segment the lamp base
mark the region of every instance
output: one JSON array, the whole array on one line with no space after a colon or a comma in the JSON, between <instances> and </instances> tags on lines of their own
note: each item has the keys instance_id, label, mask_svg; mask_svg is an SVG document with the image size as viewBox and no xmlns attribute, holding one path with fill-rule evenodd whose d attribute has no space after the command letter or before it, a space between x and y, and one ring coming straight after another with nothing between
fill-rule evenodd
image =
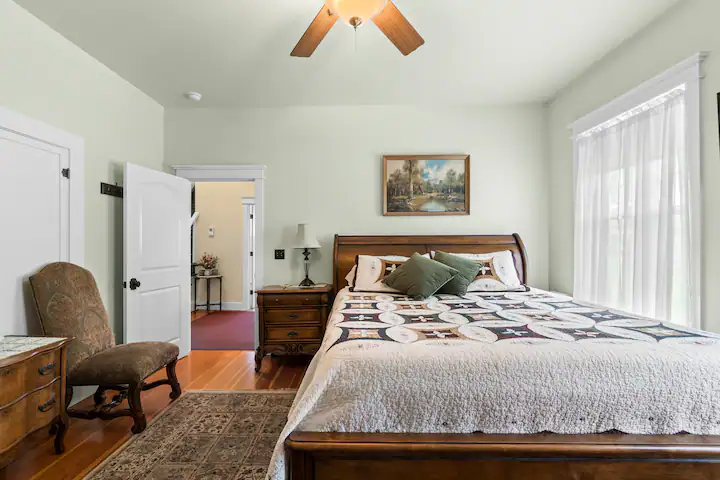
<instances>
[{"instance_id":1,"label":"lamp base","mask_svg":"<svg viewBox=\"0 0 720 480\"><path fill-rule=\"evenodd\" d=\"M301 287L311 287L316 284L309 278L309 262L310 262L309 258L311 253L310 249L305 248L303 252L304 258L304 265L305 279L298 285Z\"/></svg>"},{"instance_id":2,"label":"lamp base","mask_svg":"<svg viewBox=\"0 0 720 480\"><path fill-rule=\"evenodd\" d=\"M298 285L301 287L311 287L315 285L315 283L307 277Z\"/></svg>"}]
</instances>

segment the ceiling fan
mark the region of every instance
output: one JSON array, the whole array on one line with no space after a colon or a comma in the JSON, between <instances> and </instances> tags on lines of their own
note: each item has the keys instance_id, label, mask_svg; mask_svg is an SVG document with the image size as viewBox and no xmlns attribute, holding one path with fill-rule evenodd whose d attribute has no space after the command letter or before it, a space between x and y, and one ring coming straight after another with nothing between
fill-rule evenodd
<instances>
[{"instance_id":1,"label":"ceiling fan","mask_svg":"<svg viewBox=\"0 0 720 480\"><path fill-rule=\"evenodd\" d=\"M404 55L408 55L424 44L424 40L402 14L391 0L326 0L325 4L306 31L292 52L290 56L301 57L310 57L320 43L337 21L339 19L356 29L360 26L372 21Z\"/></svg>"}]
</instances>

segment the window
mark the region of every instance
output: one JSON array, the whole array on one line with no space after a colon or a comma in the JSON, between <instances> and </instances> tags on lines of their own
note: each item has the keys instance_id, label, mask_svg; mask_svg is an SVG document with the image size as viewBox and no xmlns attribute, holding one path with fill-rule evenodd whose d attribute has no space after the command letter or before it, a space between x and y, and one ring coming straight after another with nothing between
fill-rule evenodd
<instances>
[{"instance_id":1,"label":"window","mask_svg":"<svg viewBox=\"0 0 720 480\"><path fill-rule=\"evenodd\" d=\"M575 167L575 234L574 295L580 299L636 314L693 327L700 326L700 257L699 66L703 56L698 55L579 121L574 125Z\"/></svg>"}]
</instances>

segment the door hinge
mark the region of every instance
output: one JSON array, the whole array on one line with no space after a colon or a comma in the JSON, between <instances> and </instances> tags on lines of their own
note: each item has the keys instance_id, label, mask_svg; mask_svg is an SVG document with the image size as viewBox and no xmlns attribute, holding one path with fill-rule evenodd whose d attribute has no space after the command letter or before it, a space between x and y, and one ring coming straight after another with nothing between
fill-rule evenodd
<instances>
[{"instance_id":1,"label":"door hinge","mask_svg":"<svg viewBox=\"0 0 720 480\"><path fill-rule=\"evenodd\" d=\"M250 219L254 219L254 214L250 214Z\"/></svg>"},{"instance_id":2,"label":"door hinge","mask_svg":"<svg viewBox=\"0 0 720 480\"><path fill-rule=\"evenodd\" d=\"M250 254L251 258L252 257L254 256L254 252L251 251Z\"/></svg>"},{"instance_id":3,"label":"door hinge","mask_svg":"<svg viewBox=\"0 0 720 480\"><path fill-rule=\"evenodd\" d=\"M67 178L68 180L70 177L70 169L68 168L63 168L61 171L63 177Z\"/></svg>"}]
</instances>

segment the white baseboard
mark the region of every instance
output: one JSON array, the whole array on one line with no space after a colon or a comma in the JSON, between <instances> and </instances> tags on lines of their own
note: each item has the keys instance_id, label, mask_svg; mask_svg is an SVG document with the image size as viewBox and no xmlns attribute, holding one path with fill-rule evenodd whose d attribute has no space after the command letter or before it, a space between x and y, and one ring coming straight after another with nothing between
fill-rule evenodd
<instances>
[{"instance_id":1,"label":"white baseboard","mask_svg":"<svg viewBox=\"0 0 720 480\"><path fill-rule=\"evenodd\" d=\"M80 386L73 388L73 395L70 406L72 406L85 399L90 397L94 394L97 389L97 386Z\"/></svg>"},{"instance_id":2,"label":"white baseboard","mask_svg":"<svg viewBox=\"0 0 720 480\"><path fill-rule=\"evenodd\" d=\"M248 310L244 306L243 302L222 302L222 311L243 311ZM199 307L194 310L206 310L207 308L203 306ZM215 305L210 308L213 309L217 309L217 305Z\"/></svg>"}]
</instances>

